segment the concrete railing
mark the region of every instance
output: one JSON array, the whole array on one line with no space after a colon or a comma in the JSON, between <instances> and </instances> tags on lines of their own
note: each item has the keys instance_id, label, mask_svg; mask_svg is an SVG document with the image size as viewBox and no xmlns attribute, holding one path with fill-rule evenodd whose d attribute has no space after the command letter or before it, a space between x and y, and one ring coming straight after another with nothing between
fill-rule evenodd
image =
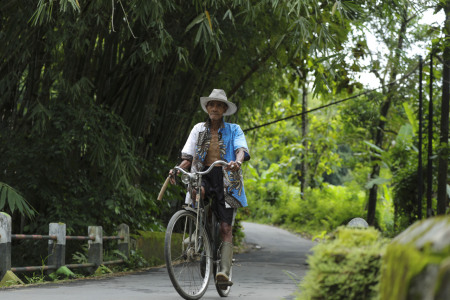
<instances>
[{"instance_id":1,"label":"concrete railing","mask_svg":"<svg viewBox=\"0 0 450 300\"><path fill-rule=\"evenodd\" d=\"M37 271L44 270L56 270L63 266L70 269L77 268L91 268L95 271L100 265L107 265L124 263L123 259L112 261L103 261L103 242L107 240L118 240L118 250L128 259L129 253L130 238L128 225L122 224L118 226L118 236L103 236L103 231L101 226L88 226L88 236L66 236L66 224L60 223L49 223L49 235L34 235L12 234L11 218L8 214L0 212L0 281L8 271L15 272ZM11 254L12 250L11 243L12 239L39 239L48 240L48 260L47 265L39 266L11 267ZM87 240L89 244L88 255L88 263L80 264L70 264L66 265L65 261L66 247L67 240Z\"/></svg>"}]
</instances>

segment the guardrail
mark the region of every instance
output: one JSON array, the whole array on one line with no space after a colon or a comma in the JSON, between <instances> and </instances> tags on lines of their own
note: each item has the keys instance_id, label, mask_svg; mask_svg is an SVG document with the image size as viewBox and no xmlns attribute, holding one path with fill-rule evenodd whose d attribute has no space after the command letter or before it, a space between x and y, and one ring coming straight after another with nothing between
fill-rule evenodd
<instances>
[{"instance_id":1,"label":"guardrail","mask_svg":"<svg viewBox=\"0 0 450 300\"><path fill-rule=\"evenodd\" d=\"M93 268L94 272L100 265L110 265L124 263L123 259L111 261L103 261L103 242L107 240L118 240L118 249L125 257L129 258L129 246L130 242L129 229L128 225L124 224L118 225L118 236L103 236L103 231L101 226L88 226L88 236L66 236L66 224L62 223L49 223L49 235L37 235L11 234L11 218L8 214L0 212L0 280L3 278L7 271L18 272L49 270L56 270L63 266L70 269L77 268ZM47 265L39 266L11 267L11 241L14 239L37 239L48 240L48 260ZM66 240L88 241L89 245L88 252L88 263L80 264L65 264Z\"/></svg>"}]
</instances>

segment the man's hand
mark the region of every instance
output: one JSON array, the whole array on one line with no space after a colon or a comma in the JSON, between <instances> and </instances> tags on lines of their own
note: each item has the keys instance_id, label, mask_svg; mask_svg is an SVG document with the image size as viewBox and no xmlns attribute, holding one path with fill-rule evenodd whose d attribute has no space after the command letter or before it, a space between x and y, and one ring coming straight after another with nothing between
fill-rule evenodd
<instances>
[{"instance_id":1,"label":"man's hand","mask_svg":"<svg viewBox=\"0 0 450 300\"><path fill-rule=\"evenodd\" d=\"M238 161L230 161L226 167L225 166L225 170L235 172L239 170L240 170L241 166L240 167L240 162Z\"/></svg>"},{"instance_id":2,"label":"man's hand","mask_svg":"<svg viewBox=\"0 0 450 300\"><path fill-rule=\"evenodd\" d=\"M175 176L177 176L179 172L177 170L173 169L172 168L169 172L170 179L170 183L173 184L175 184L176 183ZM191 162L187 160L183 160L180 164L179 167L180 167L186 170L191 166Z\"/></svg>"},{"instance_id":3,"label":"man's hand","mask_svg":"<svg viewBox=\"0 0 450 300\"><path fill-rule=\"evenodd\" d=\"M175 171L177 170L172 169L169 171L169 175L170 179L169 180L171 184L176 184L175 176L176 176L178 172Z\"/></svg>"},{"instance_id":4,"label":"man's hand","mask_svg":"<svg viewBox=\"0 0 450 300\"><path fill-rule=\"evenodd\" d=\"M241 165L244 159L245 154L243 150L242 149L238 149L238 152L237 150L235 161L230 161L226 167L224 168L225 170L235 172L240 170L241 169Z\"/></svg>"}]
</instances>

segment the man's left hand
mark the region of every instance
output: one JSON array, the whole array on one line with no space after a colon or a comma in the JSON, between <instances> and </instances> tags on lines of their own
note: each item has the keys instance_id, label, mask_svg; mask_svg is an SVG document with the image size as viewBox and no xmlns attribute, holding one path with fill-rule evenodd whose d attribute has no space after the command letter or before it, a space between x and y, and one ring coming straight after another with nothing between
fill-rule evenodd
<instances>
[{"instance_id":1,"label":"man's left hand","mask_svg":"<svg viewBox=\"0 0 450 300\"><path fill-rule=\"evenodd\" d=\"M225 170L230 171L236 172L237 171L240 169L240 164L238 162L234 161L230 161L226 167L225 166Z\"/></svg>"}]
</instances>

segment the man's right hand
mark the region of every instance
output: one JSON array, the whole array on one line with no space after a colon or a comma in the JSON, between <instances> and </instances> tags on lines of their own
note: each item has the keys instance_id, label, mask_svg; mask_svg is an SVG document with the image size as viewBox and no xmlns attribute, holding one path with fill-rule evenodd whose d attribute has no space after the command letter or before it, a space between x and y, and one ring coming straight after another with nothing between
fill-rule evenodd
<instances>
[{"instance_id":1,"label":"man's right hand","mask_svg":"<svg viewBox=\"0 0 450 300\"><path fill-rule=\"evenodd\" d=\"M169 172L170 179L170 183L172 184L176 184L175 176L177 176L179 172L177 170L173 169L172 168ZM183 160L178 166L186 170L191 166L191 162L187 160Z\"/></svg>"},{"instance_id":2,"label":"man's right hand","mask_svg":"<svg viewBox=\"0 0 450 300\"><path fill-rule=\"evenodd\" d=\"M176 170L172 169L169 171L169 175L170 179L169 180L171 184L176 184L175 175L176 177Z\"/></svg>"}]
</instances>

